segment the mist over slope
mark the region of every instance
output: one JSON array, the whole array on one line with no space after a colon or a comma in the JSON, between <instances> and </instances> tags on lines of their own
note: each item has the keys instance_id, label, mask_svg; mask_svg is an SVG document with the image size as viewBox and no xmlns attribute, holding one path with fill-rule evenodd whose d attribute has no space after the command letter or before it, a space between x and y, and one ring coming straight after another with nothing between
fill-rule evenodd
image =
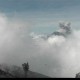
<instances>
[{"instance_id":1,"label":"mist over slope","mask_svg":"<svg viewBox=\"0 0 80 80\"><path fill-rule=\"evenodd\" d=\"M23 68L24 67L14 65L0 64L0 78L51 78L47 76L39 73L28 70L27 73L27 74L26 76Z\"/></svg>"}]
</instances>

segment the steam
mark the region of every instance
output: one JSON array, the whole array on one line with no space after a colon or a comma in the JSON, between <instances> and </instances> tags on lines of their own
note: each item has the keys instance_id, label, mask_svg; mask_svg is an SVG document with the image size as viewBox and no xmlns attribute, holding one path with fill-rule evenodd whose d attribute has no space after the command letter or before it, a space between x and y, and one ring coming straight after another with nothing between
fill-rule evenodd
<instances>
[{"instance_id":1,"label":"steam","mask_svg":"<svg viewBox=\"0 0 80 80\"><path fill-rule=\"evenodd\" d=\"M4 63L20 65L24 62L26 62L28 61L30 65L30 69L33 71L37 72L53 77L75 77L75 74L80 71L80 38L80 31L72 30L70 26L70 23L60 23L60 29L57 31L55 31L61 35L57 35L53 34L51 36L47 37L44 35L37 35L33 33L32 32L31 36L29 35L31 32L29 30L32 26L31 22L24 22L23 20L13 19L12 20L7 17L6 15L2 14L0 14L0 63ZM67 37L62 35L63 34L67 35ZM34 37L31 37L32 36Z\"/></svg>"}]
</instances>

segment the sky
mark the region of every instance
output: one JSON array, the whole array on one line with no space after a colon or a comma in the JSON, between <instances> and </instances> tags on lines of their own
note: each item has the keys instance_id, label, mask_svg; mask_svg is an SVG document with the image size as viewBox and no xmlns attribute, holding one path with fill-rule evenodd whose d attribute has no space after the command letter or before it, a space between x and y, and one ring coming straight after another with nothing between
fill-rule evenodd
<instances>
[{"instance_id":1,"label":"sky","mask_svg":"<svg viewBox=\"0 0 80 80\"><path fill-rule=\"evenodd\" d=\"M1 12L6 14L9 17L14 17L14 16L22 19L26 21L28 21L36 28L32 28L31 30L32 32L41 33L51 33L56 29L57 29L59 21L68 21L72 23L72 26L76 28L77 29L78 29L80 25L79 21L80 19L79 14L80 16L80 0L0 0L0 10Z\"/></svg>"}]
</instances>

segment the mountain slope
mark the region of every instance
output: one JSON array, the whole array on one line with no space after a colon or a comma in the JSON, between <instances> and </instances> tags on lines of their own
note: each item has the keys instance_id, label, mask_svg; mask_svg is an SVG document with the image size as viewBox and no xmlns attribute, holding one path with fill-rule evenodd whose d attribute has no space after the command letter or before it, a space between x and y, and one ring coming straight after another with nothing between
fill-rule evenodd
<instances>
[{"instance_id":1,"label":"mountain slope","mask_svg":"<svg viewBox=\"0 0 80 80\"><path fill-rule=\"evenodd\" d=\"M23 69L21 67L15 66L8 66L8 68L5 64L5 66L3 65L1 66L0 64L0 78L25 78L25 75ZM39 73L35 72L29 70L27 73L27 76L26 77L29 78L49 78L49 77Z\"/></svg>"},{"instance_id":2,"label":"mountain slope","mask_svg":"<svg viewBox=\"0 0 80 80\"><path fill-rule=\"evenodd\" d=\"M49 77L44 75L36 72L29 71L28 74L28 78L51 78Z\"/></svg>"}]
</instances>

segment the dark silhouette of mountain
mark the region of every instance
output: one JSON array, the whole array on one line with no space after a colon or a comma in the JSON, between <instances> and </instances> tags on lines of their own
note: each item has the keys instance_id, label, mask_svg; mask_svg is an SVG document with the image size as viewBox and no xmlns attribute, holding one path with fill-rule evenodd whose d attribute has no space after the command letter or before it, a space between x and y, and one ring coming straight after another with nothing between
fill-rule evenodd
<instances>
[{"instance_id":1,"label":"dark silhouette of mountain","mask_svg":"<svg viewBox=\"0 0 80 80\"><path fill-rule=\"evenodd\" d=\"M44 75L36 72L29 71L28 74L28 78L51 78L49 77Z\"/></svg>"},{"instance_id":2,"label":"dark silhouette of mountain","mask_svg":"<svg viewBox=\"0 0 80 80\"><path fill-rule=\"evenodd\" d=\"M7 72L4 71L0 69L0 78L10 78L14 77L11 73Z\"/></svg>"},{"instance_id":3,"label":"dark silhouette of mountain","mask_svg":"<svg viewBox=\"0 0 80 80\"><path fill-rule=\"evenodd\" d=\"M78 73L77 73L75 78L80 78L80 72Z\"/></svg>"},{"instance_id":4,"label":"dark silhouette of mountain","mask_svg":"<svg viewBox=\"0 0 80 80\"><path fill-rule=\"evenodd\" d=\"M5 66L7 65L3 66L4 65L1 66L0 64L0 78L25 78L24 69L23 71L22 67L14 66L16 65L9 67ZM29 70L27 73L26 79L27 78L51 78L49 77L39 73L35 72Z\"/></svg>"}]
</instances>

